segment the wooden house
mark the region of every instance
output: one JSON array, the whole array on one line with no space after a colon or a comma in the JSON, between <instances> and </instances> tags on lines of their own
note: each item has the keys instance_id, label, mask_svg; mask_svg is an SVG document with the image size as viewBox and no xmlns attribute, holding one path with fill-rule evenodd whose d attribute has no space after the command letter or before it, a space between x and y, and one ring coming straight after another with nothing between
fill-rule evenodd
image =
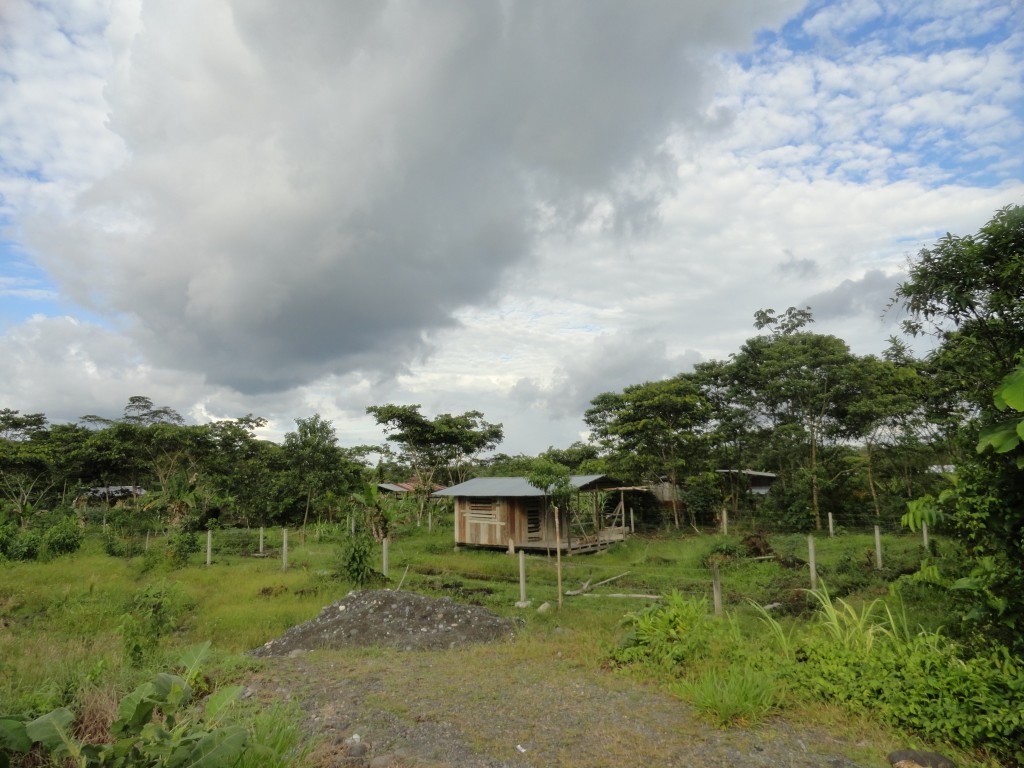
<instances>
[{"instance_id":1,"label":"wooden house","mask_svg":"<svg viewBox=\"0 0 1024 768\"><path fill-rule=\"evenodd\" d=\"M621 518L607 525L599 509L598 492L616 489L620 482L603 475L584 475L571 477L571 484L577 493L576 503L569 509L561 509L556 533L555 512L544 492L533 486L523 477L481 477L435 492L433 497L454 497L455 544L533 550L553 550L557 548L567 552L596 551L624 538L628 529Z\"/></svg>"}]
</instances>

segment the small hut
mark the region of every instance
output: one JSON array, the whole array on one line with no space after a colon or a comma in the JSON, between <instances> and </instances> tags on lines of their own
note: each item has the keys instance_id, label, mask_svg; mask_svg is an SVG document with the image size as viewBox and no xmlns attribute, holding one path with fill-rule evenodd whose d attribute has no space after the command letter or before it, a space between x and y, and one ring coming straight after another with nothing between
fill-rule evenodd
<instances>
[{"instance_id":1,"label":"small hut","mask_svg":"<svg viewBox=\"0 0 1024 768\"><path fill-rule=\"evenodd\" d=\"M577 492L577 503L574 510L560 509L558 525L559 534L556 538L555 510L546 502L545 492L529 484L525 477L479 477L434 493L433 497L453 497L455 501L454 517L455 525L455 545L541 550L560 549L568 553L596 551L624 538L628 529L623 525L605 526L599 509L598 492L618 488L619 482L604 475L582 475L570 477L570 484ZM589 505L583 500L584 494L592 497Z\"/></svg>"}]
</instances>

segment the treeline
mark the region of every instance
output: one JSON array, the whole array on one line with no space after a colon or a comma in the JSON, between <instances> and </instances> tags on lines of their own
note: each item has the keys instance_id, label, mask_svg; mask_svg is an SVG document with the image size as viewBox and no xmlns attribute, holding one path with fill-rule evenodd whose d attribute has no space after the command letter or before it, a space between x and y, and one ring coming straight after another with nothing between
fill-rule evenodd
<instances>
[{"instance_id":1,"label":"treeline","mask_svg":"<svg viewBox=\"0 0 1024 768\"><path fill-rule=\"evenodd\" d=\"M27 529L83 500L95 488L146 489L133 506L136 519L156 519L163 525L292 524L337 517L357 497L374 507L376 483L412 481L418 490L416 517L422 519L430 489L478 475L610 474L629 484L671 487L670 507L648 509L648 522L682 528L711 525L723 509L779 530L819 529L830 512L838 525L943 525L963 542L973 568L959 576L958 589L986 596L984 613L1000 634L1024 628L1024 603L1024 491L1020 412L1024 407L1024 374L1017 373L1024 348L1024 207L1003 208L976 235L944 237L909 261L907 277L892 299L892 311L905 313L904 330L910 336L931 335L935 351L918 360L904 341L893 336L882 356L853 354L842 338L814 332L811 309L762 310L755 314L755 333L729 359L698 364L694 371L597 395L583 416L591 439L534 456L495 454L504 431L477 411L427 417L414 405L375 405L366 409L385 430L387 445L342 448L332 425L318 415L299 420L280 446L255 437L264 420L253 415L202 425L186 425L178 413L143 396L131 398L118 419L86 415L77 424L50 424L44 414L0 410L0 521ZM750 495L738 470L756 470L777 476L767 496Z\"/></svg>"}]
</instances>

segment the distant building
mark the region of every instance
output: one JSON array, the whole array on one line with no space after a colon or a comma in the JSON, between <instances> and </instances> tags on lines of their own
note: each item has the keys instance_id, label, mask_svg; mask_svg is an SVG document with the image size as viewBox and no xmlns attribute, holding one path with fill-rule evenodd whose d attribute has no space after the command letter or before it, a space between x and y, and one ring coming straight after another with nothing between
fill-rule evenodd
<instances>
[{"instance_id":1,"label":"distant building","mask_svg":"<svg viewBox=\"0 0 1024 768\"><path fill-rule=\"evenodd\" d=\"M120 501L137 498L146 494L146 490L139 486L106 486L89 488L84 494L86 501L97 502L102 502L112 505Z\"/></svg>"},{"instance_id":2,"label":"distant building","mask_svg":"<svg viewBox=\"0 0 1024 768\"><path fill-rule=\"evenodd\" d=\"M758 495L766 496L777 477L775 473L728 469L729 470L716 470L717 473L730 476L730 481L741 481L739 484L741 489L745 488L748 492Z\"/></svg>"},{"instance_id":3,"label":"distant building","mask_svg":"<svg viewBox=\"0 0 1024 768\"><path fill-rule=\"evenodd\" d=\"M570 552L596 551L615 541L624 540L627 529L624 525L604 526L597 508L597 491L616 489L621 483L604 475L571 476L570 483L578 494L592 494L593 512L579 513L573 519L569 510L559 510L558 536L556 536L555 511L545 500L544 492L530 484L525 477L479 477L433 493L432 497L455 497L455 545L544 550L559 549Z\"/></svg>"}]
</instances>

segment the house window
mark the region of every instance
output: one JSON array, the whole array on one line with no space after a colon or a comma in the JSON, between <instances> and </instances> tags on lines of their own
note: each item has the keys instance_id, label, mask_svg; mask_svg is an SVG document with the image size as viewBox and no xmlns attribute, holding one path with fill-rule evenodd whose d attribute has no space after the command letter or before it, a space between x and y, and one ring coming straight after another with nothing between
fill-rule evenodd
<instances>
[{"instance_id":1,"label":"house window","mask_svg":"<svg viewBox=\"0 0 1024 768\"><path fill-rule=\"evenodd\" d=\"M474 498L469 501L466 517L468 523L498 523L498 507L497 500L493 498Z\"/></svg>"},{"instance_id":2,"label":"house window","mask_svg":"<svg viewBox=\"0 0 1024 768\"><path fill-rule=\"evenodd\" d=\"M531 499L526 502L525 507L527 526L527 540L532 542L541 541L543 537L542 532L542 504L540 499Z\"/></svg>"}]
</instances>

